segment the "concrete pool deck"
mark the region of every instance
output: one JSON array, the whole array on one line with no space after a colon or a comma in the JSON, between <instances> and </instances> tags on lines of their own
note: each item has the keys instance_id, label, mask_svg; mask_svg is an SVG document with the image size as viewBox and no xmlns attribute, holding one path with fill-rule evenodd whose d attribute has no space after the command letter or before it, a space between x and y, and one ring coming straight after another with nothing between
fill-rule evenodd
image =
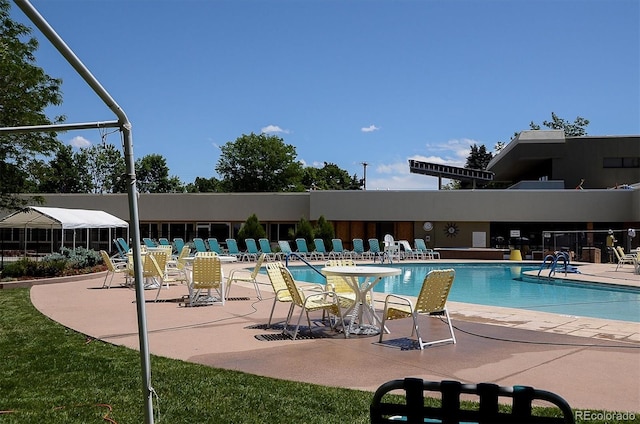
<instances>
[{"instance_id":1,"label":"concrete pool deck","mask_svg":"<svg viewBox=\"0 0 640 424\"><path fill-rule=\"evenodd\" d=\"M234 285L230 300L224 305L193 308L180 307L176 300L188 292L183 285L161 290L161 302L146 302L149 347L152 354L275 378L372 391L386 381L408 377L416 377L436 381L451 379L470 383L491 382L505 386L526 385L554 392L565 398L573 408L640 411L640 323L580 317L450 302L449 307L458 343L417 350L402 350L411 332L409 320L390 321L384 344L379 344L377 337L354 336L346 339L341 335L327 334L327 338L308 338L294 341L279 339L277 329L264 330L274 297L265 275L259 275L264 300L257 301L253 288L242 284ZM122 279L116 275L111 290L100 289L105 273L75 281L36 285L31 288L31 300L37 309L59 323L96 339L137 349L138 342L135 294L132 289L118 286ZM579 276L567 274L568 278L640 287L640 278L629 265L616 271L613 264L581 264ZM431 338L447 333L446 326L438 320L424 318L420 326ZM283 322L288 309L288 304L277 304L274 315L274 322ZM254 267L246 262L223 265L226 273L236 267ZM148 300L155 298L155 289L145 293ZM318 324L314 331L322 334L325 329Z\"/></svg>"}]
</instances>

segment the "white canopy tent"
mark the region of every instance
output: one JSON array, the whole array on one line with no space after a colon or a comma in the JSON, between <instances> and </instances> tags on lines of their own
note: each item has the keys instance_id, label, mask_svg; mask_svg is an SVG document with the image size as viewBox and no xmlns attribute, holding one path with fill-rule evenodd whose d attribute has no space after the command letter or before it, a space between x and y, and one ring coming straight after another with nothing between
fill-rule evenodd
<instances>
[{"instance_id":1,"label":"white canopy tent","mask_svg":"<svg viewBox=\"0 0 640 424\"><path fill-rule=\"evenodd\" d=\"M130 226L127 222L103 211L78 209L69 209L49 207L31 206L22 209L0 219L0 228L15 228L58 229L62 230L61 244L64 245L64 230L70 230L85 229L88 231L95 228L106 228L110 229L126 227ZM88 249L89 238L87 235L87 247ZM75 230L74 232L74 249L75 247ZM52 238L52 252L53 250L53 236ZM25 250L26 248L26 236L25 238Z\"/></svg>"}]
</instances>

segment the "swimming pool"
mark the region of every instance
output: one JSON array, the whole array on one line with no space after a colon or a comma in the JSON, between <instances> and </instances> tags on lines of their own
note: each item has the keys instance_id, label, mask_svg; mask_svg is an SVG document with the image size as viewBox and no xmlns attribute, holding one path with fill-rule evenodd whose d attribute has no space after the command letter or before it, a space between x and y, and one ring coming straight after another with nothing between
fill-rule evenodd
<instances>
[{"instance_id":1,"label":"swimming pool","mask_svg":"<svg viewBox=\"0 0 640 424\"><path fill-rule=\"evenodd\" d=\"M432 269L455 268L456 276L449 298L452 301L485 305L516 308L561 314L640 322L640 289L589 283L568 282L560 280L548 280L523 276L523 271L538 270L540 266L519 264L443 263L433 264L394 264L393 266L403 269L400 275L383 279L375 288L375 292L417 296L425 275ZM301 281L324 283L325 278L306 266L289 266L294 278Z\"/></svg>"}]
</instances>

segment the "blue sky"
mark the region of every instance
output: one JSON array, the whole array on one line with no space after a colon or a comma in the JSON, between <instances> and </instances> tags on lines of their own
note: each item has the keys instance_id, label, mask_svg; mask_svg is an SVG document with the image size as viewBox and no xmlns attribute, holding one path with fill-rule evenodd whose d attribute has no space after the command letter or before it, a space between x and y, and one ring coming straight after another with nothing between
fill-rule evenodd
<instances>
[{"instance_id":1,"label":"blue sky","mask_svg":"<svg viewBox=\"0 0 640 424\"><path fill-rule=\"evenodd\" d=\"M123 109L132 123L135 158L154 153L165 156L171 173L187 183L198 177L214 177L220 146L250 132L275 134L296 148L298 158L310 167L331 162L362 178L363 162L367 162L367 189L436 189L438 178L409 174L408 158L463 166L472 144L484 145L491 151L498 141L507 142L514 133L551 118L551 111L571 122L578 116L589 119L588 135L640 134L640 3L636 0L552 0L523 1L497 0L232 0L30 0L35 7ZM117 119L12 2L12 17L33 27L33 34L41 41L36 60L50 76L63 78L64 104L50 113L66 115L69 123L113 120ZM80 146L101 142L100 130L66 132L59 136L63 142ZM109 135L108 142L119 145L118 135Z\"/></svg>"}]
</instances>

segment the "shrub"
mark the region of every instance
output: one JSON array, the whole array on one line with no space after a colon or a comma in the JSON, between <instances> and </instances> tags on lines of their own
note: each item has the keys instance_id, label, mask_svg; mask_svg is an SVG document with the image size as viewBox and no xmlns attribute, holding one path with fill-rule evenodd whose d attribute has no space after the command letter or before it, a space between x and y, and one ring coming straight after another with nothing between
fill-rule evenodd
<instances>
[{"instance_id":1,"label":"shrub","mask_svg":"<svg viewBox=\"0 0 640 424\"><path fill-rule=\"evenodd\" d=\"M332 240L334 237L334 229L331 223L326 220L322 214L317 221L314 230L314 238L322 238L326 250L329 251L332 249Z\"/></svg>"},{"instance_id":2,"label":"shrub","mask_svg":"<svg viewBox=\"0 0 640 424\"><path fill-rule=\"evenodd\" d=\"M242 226L238 233L238 239L239 247L246 250L246 246L244 240L248 238L258 239L266 237L266 231L260 223L256 214L252 214L246 221Z\"/></svg>"}]
</instances>

